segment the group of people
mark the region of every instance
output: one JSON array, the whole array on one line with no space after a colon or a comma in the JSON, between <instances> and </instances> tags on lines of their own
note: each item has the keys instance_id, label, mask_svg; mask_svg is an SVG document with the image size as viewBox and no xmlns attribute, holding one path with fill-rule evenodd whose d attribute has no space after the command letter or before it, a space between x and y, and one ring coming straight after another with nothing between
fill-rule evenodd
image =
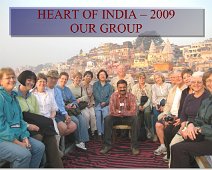
<instances>
[{"instance_id":1,"label":"group of people","mask_svg":"<svg viewBox=\"0 0 212 170\"><path fill-rule=\"evenodd\" d=\"M182 167L191 167L194 156L196 156L212 154L211 142L212 130L212 104L211 100L212 86L212 71L202 72L192 72L189 68L182 71L177 70L170 73L169 76L171 83L167 83L163 74L159 72L154 74L154 78L155 84L151 85L146 82L146 74L142 72L137 75L138 83L134 85L134 80L130 75L126 74L126 69L124 65L120 65L117 69L117 76L112 78L110 82L107 80L108 74L106 70L101 69L97 75L97 82L91 83L94 76L91 71L87 71L83 74L79 72L75 72L72 76L72 82L68 86L69 75L66 71L59 74L57 70L50 70L46 75L42 73L36 74L29 70L23 71L17 78L20 84L16 89L16 76L14 71L10 68L0 68L0 160L5 160L9 162L11 167L19 168L24 167L24 168L39 167L43 164L47 167L51 167L62 168L61 152L59 148L60 137L74 133L76 147L87 151L86 142L97 133L99 139L103 140L103 147L99 152L104 155L112 149L112 145L111 138L114 125L122 124L131 126L131 146L132 154L136 155L140 153L138 140L141 133L141 129L144 128L148 139L155 141L159 139L160 145L154 152L155 155L165 154L164 160L169 162L169 167L173 168Z\"/></svg>"}]
</instances>

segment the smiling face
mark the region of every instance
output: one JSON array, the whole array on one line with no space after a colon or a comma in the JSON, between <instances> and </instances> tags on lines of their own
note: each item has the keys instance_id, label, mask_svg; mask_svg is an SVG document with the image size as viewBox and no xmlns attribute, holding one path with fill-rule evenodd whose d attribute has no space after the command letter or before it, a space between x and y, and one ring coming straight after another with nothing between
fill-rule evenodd
<instances>
[{"instance_id":1,"label":"smiling face","mask_svg":"<svg viewBox=\"0 0 212 170\"><path fill-rule=\"evenodd\" d=\"M106 76L105 71L104 73L103 71L99 73L99 79L101 82L105 82L106 80Z\"/></svg>"},{"instance_id":2,"label":"smiling face","mask_svg":"<svg viewBox=\"0 0 212 170\"><path fill-rule=\"evenodd\" d=\"M183 83L183 79L181 73L182 72L177 72L173 75L174 77L174 83L178 86L179 86Z\"/></svg>"},{"instance_id":3,"label":"smiling face","mask_svg":"<svg viewBox=\"0 0 212 170\"><path fill-rule=\"evenodd\" d=\"M193 89L194 93L197 92L198 92L204 89L204 87L202 77L198 76L194 77L192 77L191 80L191 88Z\"/></svg>"},{"instance_id":4,"label":"smiling face","mask_svg":"<svg viewBox=\"0 0 212 170\"><path fill-rule=\"evenodd\" d=\"M155 83L160 85L161 84L163 83L162 77L159 75L155 75L154 77Z\"/></svg>"},{"instance_id":5,"label":"smiling face","mask_svg":"<svg viewBox=\"0 0 212 170\"><path fill-rule=\"evenodd\" d=\"M26 79L25 87L27 91L31 90L34 86L35 84L35 80L33 79Z\"/></svg>"},{"instance_id":6,"label":"smiling face","mask_svg":"<svg viewBox=\"0 0 212 170\"><path fill-rule=\"evenodd\" d=\"M73 79L73 82L74 84L79 86L82 80L82 77L77 75L77 77L76 75Z\"/></svg>"},{"instance_id":7,"label":"smiling face","mask_svg":"<svg viewBox=\"0 0 212 170\"><path fill-rule=\"evenodd\" d=\"M192 85L191 84L191 74L187 73L183 74L183 82L188 86Z\"/></svg>"},{"instance_id":8,"label":"smiling face","mask_svg":"<svg viewBox=\"0 0 212 170\"><path fill-rule=\"evenodd\" d=\"M84 81L88 84L91 82L92 78L93 77L89 74L88 74L84 76Z\"/></svg>"},{"instance_id":9,"label":"smiling face","mask_svg":"<svg viewBox=\"0 0 212 170\"><path fill-rule=\"evenodd\" d=\"M44 92L45 90L45 88L47 83L48 82L44 79L41 78L37 80L36 87L39 92Z\"/></svg>"},{"instance_id":10,"label":"smiling face","mask_svg":"<svg viewBox=\"0 0 212 170\"><path fill-rule=\"evenodd\" d=\"M173 73L169 75L169 78L172 85L175 85L175 78Z\"/></svg>"},{"instance_id":11,"label":"smiling face","mask_svg":"<svg viewBox=\"0 0 212 170\"><path fill-rule=\"evenodd\" d=\"M11 92L15 86L16 84L16 77L14 73L3 73L2 78L0 80L0 84L7 92Z\"/></svg>"},{"instance_id":12,"label":"smiling face","mask_svg":"<svg viewBox=\"0 0 212 170\"><path fill-rule=\"evenodd\" d=\"M52 89L54 88L57 83L58 79L59 78L52 77L48 77L47 80L47 86Z\"/></svg>"},{"instance_id":13,"label":"smiling face","mask_svg":"<svg viewBox=\"0 0 212 170\"><path fill-rule=\"evenodd\" d=\"M141 85L145 84L145 77L144 76L140 76L139 79L139 84Z\"/></svg>"},{"instance_id":14,"label":"smiling face","mask_svg":"<svg viewBox=\"0 0 212 170\"><path fill-rule=\"evenodd\" d=\"M119 94L121 95L125 95L127 91L127 85L124 83L120 84L118 84L117 89Z\"/></svg>"},{"instance_id":15,"label":"smiling face","mask_svg":"<svg viewBox=\"0 0 212 170\"><path fill-rule=\"evenodd\" d=\"M58 81L59 86L64 87L66 86L64 85L66 85L68 80L68 76L64 75L61 75Z\"/></svg>"}]
</instances>

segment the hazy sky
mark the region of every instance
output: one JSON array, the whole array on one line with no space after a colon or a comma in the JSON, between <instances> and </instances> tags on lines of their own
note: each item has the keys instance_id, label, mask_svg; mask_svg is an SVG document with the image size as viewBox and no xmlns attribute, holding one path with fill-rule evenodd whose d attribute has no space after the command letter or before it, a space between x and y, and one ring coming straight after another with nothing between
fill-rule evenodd
<instances>
[{"instance_id":1,"label":"hazy sky","mask_svg":"<svg viewBox=\"0 0 212 170\"><path fill-rule=\"evenodd\" d=\"M65 61L69 58L79 53L80 49L83 49L83 51L88 52L92 48L98 46L102 43L111 42L120 44L124 41L130 40L131 41L136 39L136 37L132 38L104 38L102 37L92 38L76 37L78 38L66 37L11 37L9 34L9 7L143 7L147 8L158 7L195 8L205 9L205 30L206 34L205 38L190 37L174 38L173 37L169 39L171 43L179 44L189 44L193 42L201 41L208 38L212 38L212 24L211 20L212 16L212 0L0 0L0 13L1 11L0 20L0 67L10 66L15 68L15 67L23 65L31 65L33 66L49 62L56 62Z\"/></svg>"}]
</instances>

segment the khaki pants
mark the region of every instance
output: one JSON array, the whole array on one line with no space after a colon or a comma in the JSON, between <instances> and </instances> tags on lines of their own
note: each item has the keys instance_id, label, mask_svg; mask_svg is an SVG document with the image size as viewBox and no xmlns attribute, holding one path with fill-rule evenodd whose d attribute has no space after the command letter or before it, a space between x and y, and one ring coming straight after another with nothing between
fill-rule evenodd
<instances>
[{"instance_id":1,"label":"khaki pants","mask_svg":"<svg viewBox=\"0 0 212 170\"><path fill-rule=\"evenodd\" d=\"M176 134L172 140L169 146L170 148L170 154L169 167L170 169L171 155L171 146L177 143L184 141L183 137L181 135L177 134Z\"/></svg>"}]
</instances>

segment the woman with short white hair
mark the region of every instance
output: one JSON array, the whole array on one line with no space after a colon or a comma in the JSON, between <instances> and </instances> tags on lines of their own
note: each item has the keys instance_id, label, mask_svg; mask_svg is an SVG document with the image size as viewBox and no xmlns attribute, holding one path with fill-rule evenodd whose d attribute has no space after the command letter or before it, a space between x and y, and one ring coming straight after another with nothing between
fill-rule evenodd
<instances>
[{"instance_id":1,"label":"woman with short white hair","mask_svg":"<svg viewBox=\"0 0 212 170\"><path fill-rule=\"evenodd\" d=\"M203 100L209 97L210 94L209 93L205 88L203 81L203 76L204 72L199 72L199 71L193 73L191 79L191 87L193 91L193 93L188 95L187 96L185 99L182 110L180 120L181 118L181 126L178 132L173 139L170 145L170 147L175 144L183 141L187 139L188 138L188 134L187 127L189 122L194 122L196 115L197 117L197 112L199 109ZM174 153L171 153L172 157Z\"/></svg>"}]
</instances>

